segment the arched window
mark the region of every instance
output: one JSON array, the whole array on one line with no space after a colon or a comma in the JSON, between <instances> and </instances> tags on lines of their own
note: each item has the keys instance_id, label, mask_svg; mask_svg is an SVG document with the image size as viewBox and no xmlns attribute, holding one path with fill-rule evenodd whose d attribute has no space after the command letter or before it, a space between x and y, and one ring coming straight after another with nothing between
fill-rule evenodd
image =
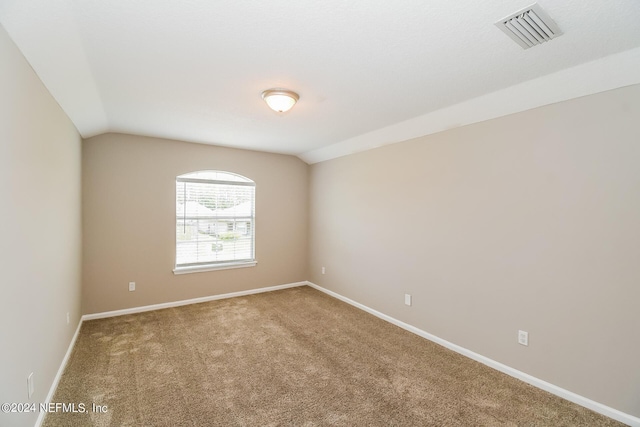
<instances>
[{"instance_id":1,"label":"arched window","mask_svg":"<svg viewBox=\"0 0 640 427\"><path fill-rule=\"evenodd\" d=\"M176 177L176 254L175 273L183 273L216 269L242 267L255 265L255 182L245 177L230 172L205 170L188 173Z\"/></svg>"}]
</instances>

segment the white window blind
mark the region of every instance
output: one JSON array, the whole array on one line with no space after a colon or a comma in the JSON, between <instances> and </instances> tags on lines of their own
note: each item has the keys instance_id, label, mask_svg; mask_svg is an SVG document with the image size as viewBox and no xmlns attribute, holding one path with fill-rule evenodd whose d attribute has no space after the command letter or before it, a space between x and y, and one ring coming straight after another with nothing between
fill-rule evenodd
<instances>
[{"instance_id":1,"label":"white window blind","mask_svg":"<svg viewBox=\"0 0 640 427\"><path fill-rule=\"evenodd\" d=\"M249 179L233 173L220 171L199 171L177 176L176 181L176 271L193 271L255 264L255 183Z\"/></svg>"}]
</instances>

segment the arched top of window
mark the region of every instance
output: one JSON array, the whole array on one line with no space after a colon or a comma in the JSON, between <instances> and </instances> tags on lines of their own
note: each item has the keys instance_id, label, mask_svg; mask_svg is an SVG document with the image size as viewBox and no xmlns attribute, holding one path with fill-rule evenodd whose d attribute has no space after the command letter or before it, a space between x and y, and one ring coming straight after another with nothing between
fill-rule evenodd
<instances>
[{"instance_id":1,"label":"arched top of window","mask_svg":"<svg viewBox=\"0 0 640 427\"><path fill-rule=\"evenodd\" d=\"M236 182L251 183L256 184L248 178L241 175L229 172L224 171L210 170L202 170L180 175L177 178L178 181L195 179L196 180L202 180L224 182L229 182L231 183Z\"/></svg>"}]
</instances>

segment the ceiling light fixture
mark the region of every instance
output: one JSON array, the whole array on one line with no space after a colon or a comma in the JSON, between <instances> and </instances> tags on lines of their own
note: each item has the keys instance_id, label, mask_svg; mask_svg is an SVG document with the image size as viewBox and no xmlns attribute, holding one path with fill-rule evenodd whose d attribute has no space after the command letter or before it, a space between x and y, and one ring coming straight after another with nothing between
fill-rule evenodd
<instances>
[{"instance_id":1,"label":"ceiling light fixture","mask_svg":"<svg viewBox=\"0 0 640 427\"><path fill-rule=\"evenodd\" d=\"M284 89L269 89L262 92L262 97L269 107L273 110L277 112L282 113L287 111L291 109L299 99L299 95L294 92Z\"/></svg>"}]
</instances>

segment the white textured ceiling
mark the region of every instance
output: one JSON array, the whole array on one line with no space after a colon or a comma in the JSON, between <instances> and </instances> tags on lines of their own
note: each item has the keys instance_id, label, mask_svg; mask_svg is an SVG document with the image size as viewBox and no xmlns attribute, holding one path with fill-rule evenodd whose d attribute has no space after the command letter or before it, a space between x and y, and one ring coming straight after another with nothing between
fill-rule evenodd
<instances>
[{"instance_id":1,"label":"white textured ceiling","mask_svg":"<svg viewBox=\"0 0 640 427\"><path fill-rule=\"evenodd\" d=\"M0 21L84 138L109 131L162 137L296 155L311 163L353 152L590 93L640 82L640 2L636 0L542 0L538 2L556 22L564 34L548 43L524 51L493 25L498 20L531 4L534 0L401 0L326 0L322 1L280 0L0 0ZM263 90L282 86L300 93L300 100L291 112L280 115L270 111L259 96Z\"/></svg>"}]
</instances>

